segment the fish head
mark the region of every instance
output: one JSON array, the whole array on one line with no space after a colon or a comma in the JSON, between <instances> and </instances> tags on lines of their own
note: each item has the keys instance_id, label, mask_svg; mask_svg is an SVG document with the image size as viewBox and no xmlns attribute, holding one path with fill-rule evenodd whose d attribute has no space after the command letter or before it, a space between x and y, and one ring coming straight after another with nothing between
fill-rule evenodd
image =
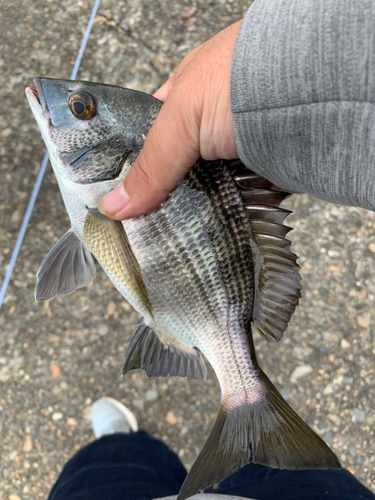
<instances>
[{"instance_id":1,"label":"fish head","mask_svg":"<svg viewBox=\"0 0 375 500\"><path fill-rule=\"evenodd\" d=\"M162 103L148 94L120 87L90 82L52 79L48 78L34 78L35 88L26 88L26 96L48 150L52 166L74 230L80 238L83 234L84 222L89 209L97 207L99 200L118 185L128 172L143 146L144 140L161 107Z\"/></svg>"},{"instance_id":2,"label":"fish head","mask_svg":"<svg viewBox=\"0 0 375 500\"><path fill-rule=\"evenodd\" d=\"M149 95L144 93L114 86L90 82L51 79L37 77L34 81L36 89L27 88L26 93L31 109L38 124L50 155L52 164L57 176L68 179L76 184L89 184L114 180L124 176L123 167L128 169L142 148L145 136L152 124L161 106L161 102Z\"/></svg>"}]
</instances>

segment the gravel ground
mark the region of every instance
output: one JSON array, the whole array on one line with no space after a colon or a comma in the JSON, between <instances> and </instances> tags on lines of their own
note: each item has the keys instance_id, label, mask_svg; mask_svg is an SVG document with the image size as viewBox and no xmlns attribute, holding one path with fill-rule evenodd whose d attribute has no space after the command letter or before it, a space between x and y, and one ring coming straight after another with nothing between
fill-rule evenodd
<instances>
[{"instance_id":1,"label":"gravel ground","mask_svg":"<svg viewBox=\"0 0 375 500\"><path fill-rule=\"evenodd\" d=\"M206 383L175 379L150 379L141 372L120 379L121 364L138 316L116 291L101 270L93 283L70 296L43 303L34 303L35 274L46 253L70 226L53 173L49 170L44 180L0 318L0 431L1 437L0 498L8 500L27 499L45 499L63 465L74 452L93 439L89 418L89 405L102 395L112 396L126 403L137 415L140 425L167 442L188 468L192 465L212 424L220 399L218 384L211 369ZM295 211L287 222L296 229L290 234L302 268L303 297L282 342L275 346L255 338L261 365L292 406L332 447L346 467L375 493L375 362L375 238L375 214L357 209L330 205L304 195L291 198L286 204ZM4 276L23 216L44 151L40 135L24 96L24 89L36 75L69 78L93 4L87 1L20 0L11 3L0 0L0 62L2 97L0 113L0 242L0 277ZM152 92L163 83L188 51L243 15L249 2L219 0L167 2L163 0L130 2L102 0L79 77Z\"/></svg>"}]
</instances>

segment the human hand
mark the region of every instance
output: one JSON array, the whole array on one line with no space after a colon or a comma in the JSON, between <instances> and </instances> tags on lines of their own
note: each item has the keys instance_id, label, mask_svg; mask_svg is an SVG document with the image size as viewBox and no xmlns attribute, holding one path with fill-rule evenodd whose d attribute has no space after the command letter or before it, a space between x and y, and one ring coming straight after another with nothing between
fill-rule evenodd
<instances>
[{"instance_id":1,"label":"human hand","mask_svg":"<svg viewBox=\"0 0 375 500\"><path fill-rule=\"evenodd\" d=\"M135 217L150 212L163 202L170 192L194 164L200 156L206 160L238 158L235 142L230 104L230 87L231 67L234 48L241 21L238 21L192 51L183 59L175 73L153 96L165 102L146 138L143 149L122 183L102 199L99 205L100 211L112 219L121 220Z\"/></svg>"}]
</instances>

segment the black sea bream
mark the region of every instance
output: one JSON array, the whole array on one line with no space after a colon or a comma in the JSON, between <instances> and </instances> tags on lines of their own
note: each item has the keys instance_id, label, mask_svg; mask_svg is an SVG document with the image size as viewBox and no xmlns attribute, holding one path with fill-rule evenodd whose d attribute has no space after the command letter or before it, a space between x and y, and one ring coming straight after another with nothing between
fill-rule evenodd
<instances>
[{"instance_id":1,"label":"black sea bream","mask_svg":"<svg viewBox=\"0 0 375 500\"><path fill-rule=\"evenodd\" d=\"M289 212L277 206L287 193L270 191L270 184L246 169L240 161L198 161L161 206L150 214L121 222L113 221L98 213L98 201L124 178L142 147L144 139L162 104L148 94L96 83L48 79L35 79L36 90L28 87L26 94L50 154L51 160L72 225L47 256L37 274L36 300L43 300L67 294L89 283L95 276L94 256L120 293L143 315L125 358L123 373L142 368L151 376L178 376L205 380L206 370L201 352L213 366L221 387L221 406L207 441L183 484L179 496L182 500L221 480L250 462L286 469L337 468L341 466L331 450L291 409L257 364L252 335L254 330L273 342L282 337L300 296L300 281L296 259L285 236L290 228L282 224Z\"/></svg>"}]
</instances>

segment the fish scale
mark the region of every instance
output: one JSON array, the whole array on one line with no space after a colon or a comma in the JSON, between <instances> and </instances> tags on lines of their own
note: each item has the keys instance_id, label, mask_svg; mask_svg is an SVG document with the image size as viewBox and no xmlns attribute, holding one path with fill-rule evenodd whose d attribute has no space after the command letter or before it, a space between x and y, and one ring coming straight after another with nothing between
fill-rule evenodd
<instances>
[{"instance_id":1,"label":"fish scale","mask_svg":"<svg viewBox=\"0 0 375 500\"><path fill-rule=\"evenodd\" d=\"M247 270L251 257L248 239L244 238L245 245L248 255L243 259L242 266L238 261L234 262L224 255L232 250L230 244L225 245L229 232L226 227L231 225L232 218L228 216L225 204L217 203L223 211L220 224L221 238L218 233L215 238L210 237L203 220L196 210L191 214L194 204L194 196L190 195L199 189L206 193L206 200L207 206L211 206L210 197L220 199L221 192L227 197L230 190L224 188L224 183L221 179L219 183L210 181L211 191L208 187L198 183L198 178L204 176L204 169L198 164L184 182L188 187L191 183L193 189L187 190L182 186L174 192L169 200L163 204L163 210L157 210L145 219L146 225L148 219L152 219L154 224L158 224L159 234L153 233L152 238L142 241L136 237L131 243L141 267L144 258L141 253L157 255L161 253L164 265L165 248L171 248L171 254L175 254L174 249L170 247L173 240L171 236L172 230L167 230L165 216L170 213L169 225L174 228L183 216L185 222L184 229L179 236L187 253L181 263L181 270L169 265L170 276L169 280L167 269L163 268L164 282L163 287L174 286L179 283L175 278L177 273L189 271L191 288L184 295L182 312L188 322L190 314L197 315L197 299L199 299L199 315L198 322L193 320L196 329L214 331L212 311L217 310L217 304L221 304L220 310L226 312L225 316L221 318L219 324L221 329L225 328L224 317L229 314L231 308L235 308L233 315L237 321L244 313L239 314L240 307L248 310L246 321L249 319L251 304L251 287L238 288L239 280L246 282L251 274ZM216 270L210 294L204 294L205 283L201 278L207 267L207 261L203 259L194 259L193 253L199 243L204 249L203 240L206 246L212 250L212 256L223 255L222 264L216 259L211 261ZM158 295L160 286L160 276L154 274L154 266L160 268L160 262L155 260L149 274L146 268L143 274L150 297ZM216 167L218 180L220 174L227 177L225 182L233 184L232 179L227 176L227 171L223 163ZM212 304L211 310L205 311L203 306L205 296ZM172 319L176 314L173 301L167 316ZM166 295L172 297L180 294L180 289L167 291ZM175 335L183 339L181 332L177 332L173 324L168 329L174 329ZM236 208L232 198L231 203L231 209L240 208L240 199ZM246 301L237 291L247 292ZM177 215L173 207L177 204L181 207ZM189 338L189 344L199 342L193 338ZM161 307L165 311L165 301L163 297ZM238 282L236 286L231 286L230 280ZM217 299L216 289L222 291ZM180 205L178 198L183 195L183 200ZM207 317L208 321L204 322L201 316ZM160 326L156 315L155 323ZM223 291L227 295L223 301ZM132 230L129 235L138 233ZM151 300L155 305L157 298ZM233 248L237 248L237 244L232 244ZM229 267L226 262L233 262ZM202 211L202 199L200 205Z\"/></svg>"},{"instance_id":2,"label":"fish scale","mask_svg":"<svg viewBox=\"0 0 375 500\"><path fill-rule=\"evenodd\" d=\"M182 208L178 213L169 210L169 206L173 207L175 200L171 199L164 203L162 208L145 218L144 224L150 226L150 231L143 230L149 237L142 239L142 229L127 232L141 267L144 271L144 277L150 296L155 297L152 301L156 311L158 301L161 301L161 309L165 311L165 300L164 295L177 298L182 307L177 313L173 302L167 317L184 316L189 323L189 315L197 316L197 300L199 300L199 318L192 318L191 322L195 329L209 325L217 314L212 315L220 303L223 311L222 293L223 288L212 249L212 243L208 237L205 227L197 218L197 212L193 210L190 198L184 197ZM202 259L200 254L198 259L193 256L197 249L197 245L206 250L206 255L211 250L211 259ZM188 285L179 286L179 282L175 278L178 274L188 275ZM179 258L180 268L165 257L167 250L174 256ZM206 271L212 277L211 291L207 289L207 283L202 277ZM173 197L178 197L186 194L186 187L180 185L180 189L173 193ZM161 281L164 287L173 287L173 290L163 291L163 298L159 295ZM152 265L148 268L142 263L153 258ZM206 312L202 305L207 300L211 307ZM185 218L185 224L178 230L181 218ZM170 227L166 227L166 214L170 214L168 223ZM204 324L202 316L206 316L209 320ZM142 221L136 220L137 229ZM179 248L176 253L173 243ZM124 225L128 227L133 223L129 222ZM157 274L153 271L158 268ZM194 190L189 192L194 194ZM191 214L189 218L188 210Z\"/></svg>"},{"instance_id":3,"label":"fish scale","mask_svg":"<svg viewBox=\"0 0 375 500\"><path fill-rule=\"evenodd\" d=\"M128 347L123 366L122 374L141 368L150 376L177 376L205 380L207 373L202 352L213 367L220 383L221 404L207 440L181 487L178 500L183 500L228 476L250 462L286 469L340 468L339 461L323 440L312 431L289 406L261 369L257 361L252 332L258 332L271 342L281 340L300 297L300 279L297 258L290 250L290 242L285 237L290 229L282 223L289 212L278 206L288 193L269 190L273 185L246 169L240 160L204 162L201 158L168 197L164 203L150 214L122 222L109 219L98 211L99 200L118 185L128 173L162 104L152 96L122 88L95 83L36 78L36 89L26 89L27 98L51 155L51 162L73 226L47 255L37 274L36 300L44 300L67 294L88 284L95 276L94 256L118 290L143 316ZM69 103L71 98L85 108L85 102L91 103L84 120L76 116Z\"/></svg>"},{"instance_id":4,"label":"fish scale","mask_svg":"<svg viewBox=\"0 0 375 500\"><path fill-rule=\"evenodd\" d=\"M230 293L238 294L238 287L242 285L248 299L252 292L252 286L251 282L252 274L251 270L252 264L252 259L250 248L251 229L246 218L238 192L224 164L221 164L219 168L215 169L211 161L209 172L214 178L215 184L207 173L207 167L200 170L200 177L203 181L200 185L200 189L204 190L210 196L212 207L210 215L212 220L218 219L221 231L216 231L212 239L216 247L216 256L223 274L223 281L227 290L232 280L237 283ZM251 296L248 307L251 308ZM227 209L230 201L230 211ZM245 251L240 255L243 247ZM193 168L191 176L195 173ZM226 232L224 238L222 231ZM221 179L217 178L221 173ZM246 300L245 296L241 298Z\"/></svg>"}]
</instances>

